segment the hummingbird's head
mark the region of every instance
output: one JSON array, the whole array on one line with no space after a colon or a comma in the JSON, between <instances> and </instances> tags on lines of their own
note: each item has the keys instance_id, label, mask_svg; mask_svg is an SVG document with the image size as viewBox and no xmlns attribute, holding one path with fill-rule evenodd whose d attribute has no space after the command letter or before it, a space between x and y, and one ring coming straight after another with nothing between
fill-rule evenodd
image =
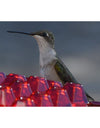
<instances>
[{"instance_id":1,"label":"hummingbird's head","mask_svg":"<svg viewBox=\"0 0 100 128\"><path fill-rule=\"evenodd\" d=\"M46 31L37 31L39 32L31 33L34 38L35 38L38 43L38 45L45 45L46 46L47 45L49 47L54 48L54 37L52 32Z\"/></svg>"},{"instance_id":2,"label":"hummingbird's head","mask_svg":"<svg viewBox=\"0 0 100 128\"><path fill-rule=\"evenodd\" d=\"M51 47L54 47L54 37L52 32L46 31L41 31L33 33L33 37L38 41L42 41L40 40L44 41L43 40L48 43Z\"/></svg>"},{"instance_id":3,"label":"hummingbird's head","mask_svg":"<svg viewBox=\"0 0 100 128\"><path fill-rule=\"evenodd\" d=\"M33 36L36 40L40 48L41 46L54 48L54 37L52 32L47 31L43 31L33 32L35 33L31 32L33 33L19 32L13 31L9 31L7 32L13 33L17 33L29 35Z\"/></svg>"}]
</instances>

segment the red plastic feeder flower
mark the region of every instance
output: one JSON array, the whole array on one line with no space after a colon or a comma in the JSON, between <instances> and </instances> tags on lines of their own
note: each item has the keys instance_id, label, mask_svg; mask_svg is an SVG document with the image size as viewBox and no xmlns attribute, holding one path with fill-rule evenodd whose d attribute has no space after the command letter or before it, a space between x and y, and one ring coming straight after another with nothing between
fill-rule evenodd
<instances>
[{"instance_id":1,"label":"red plastic feeder flower","mask_svg":"<svg viewBox=\"0 0 100 128\"><path fill-rule=\"evenodd\" d=\"M36 77L30 76L31 77L27 78L27 82L29 83L32 90L32 92L37 92L44 93L48 88L49 90L49 85L48 84L46 79L45 81L45 79L40 77Z\"/></svg>"},{"instance_id":2,"label":"red plastic feeder flower","mask_svg":"<svg viewBox=\"0 0 100 128\"><path fill-rule=\"evenodd\" d=\"M70 100L72 104L72 106L86 106L86 105L88 102L86 96L82 87L80 84L70 83L66 83L64 87L62 87L66 90L67 90Z\"/></svg>"},{"instance_id":3,"label":"red plastic feeder flower","mask_svg":"<svg viewBox=\"0 0 100 128\"><path fill-rule=\"evenodd\" d=\"M14 102L16 99L16 98L13 92L12 88L8 87L7 87L3 89L1 87L0 92L0 106L11 106Z\"/></svg>"},{"instance_id":4,"label":"red plastic feeder flower","mask_svg":"<svg viewBox=\"0 0 100 128\"><path fill-rule=\"evenodd\" d=\"M54 81L48 80L47 80L44 78L31 76L27 78L24 76L12 73L8 75L6 75L2 72L0 72L0 106L8 106L19 107L28 106L32 107L39 106L37 107L43 106L47 107L56 106L62 107L69 106L100 106L100 102L92 101L94 102L88 102L83 88L82 85L73 83L66 83L63 87L62 83Z\"/></svg>"}]
</instances>

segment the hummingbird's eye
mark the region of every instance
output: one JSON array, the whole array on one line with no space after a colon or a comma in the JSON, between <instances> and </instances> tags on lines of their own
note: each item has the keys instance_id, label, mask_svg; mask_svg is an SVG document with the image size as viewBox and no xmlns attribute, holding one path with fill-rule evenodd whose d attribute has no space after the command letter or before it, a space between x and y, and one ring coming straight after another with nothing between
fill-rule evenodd
<instances>
[{"instance_id":1,"label":"hummingbird's eye","mask_svg":"<svg viewBox=\"0 0 100 128\"><path fill-rule=\"evenodd\" d=\"M44 37L49 37L49 34L45 32L40 34Z\"/></svg>"}]
</instances>

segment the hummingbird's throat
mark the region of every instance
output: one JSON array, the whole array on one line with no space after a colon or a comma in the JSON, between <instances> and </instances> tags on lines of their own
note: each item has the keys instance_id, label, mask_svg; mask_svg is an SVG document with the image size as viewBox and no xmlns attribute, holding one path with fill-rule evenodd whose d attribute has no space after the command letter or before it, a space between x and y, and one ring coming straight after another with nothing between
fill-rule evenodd
<instances>
[{"instance_id":1,"label":"hummingbird's throat","mask_svg":"<svg viewBox=\"0 0 100 128\"><path fill-rule=\"evenodd\" d=\"M56 58L56 53L54 49L50 46L49 42L48 42L42 37L38 35L34 35L34 37L36 40L38 44L40 55L40 66L43 67L47 65L52 63L52 60L53 62Z\"/></svg>"},{"instance_id":2,"label":"hummingbird's throat","mask_svg":"<svg viewBox=\"0 0 100 128\"><path fill-rule=\"evenodd\" d=\"M50 47L49 43L42 37L38 35L34 35L34 37L36 40L37 41L40 52L44 52L43 51L45 52L46 50L47 52Z\"/></svg>"}]
</instances>

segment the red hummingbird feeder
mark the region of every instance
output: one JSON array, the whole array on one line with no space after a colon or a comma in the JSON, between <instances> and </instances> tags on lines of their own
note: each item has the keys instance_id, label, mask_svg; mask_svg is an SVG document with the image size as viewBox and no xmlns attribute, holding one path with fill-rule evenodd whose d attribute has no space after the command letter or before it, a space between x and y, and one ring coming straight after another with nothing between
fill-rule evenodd
<instances>
[{"instance_id":1,"label":"red hummingbird feeder","mask_svg":"<svg viewBox=\"0 0 100 128\"><path fill-rule=\"evenodd\" d=\"M66 83L63 87L62 83L54 81L49 80L45 80L47 79L41 77L37 77L31 76L27 78L24 76L16 74L11 73L8 75L6 75L2 72L0 72L0 106L9 107L9 106L16 107L22 106L41 107L49 107L54 106L58 107L75 106L80 106L78 107L85 106L100 106L100 102L92 101L94 102L88 102L88 101L83 88L82 85L73 83Z\"/></svg>"}]
</instances>

